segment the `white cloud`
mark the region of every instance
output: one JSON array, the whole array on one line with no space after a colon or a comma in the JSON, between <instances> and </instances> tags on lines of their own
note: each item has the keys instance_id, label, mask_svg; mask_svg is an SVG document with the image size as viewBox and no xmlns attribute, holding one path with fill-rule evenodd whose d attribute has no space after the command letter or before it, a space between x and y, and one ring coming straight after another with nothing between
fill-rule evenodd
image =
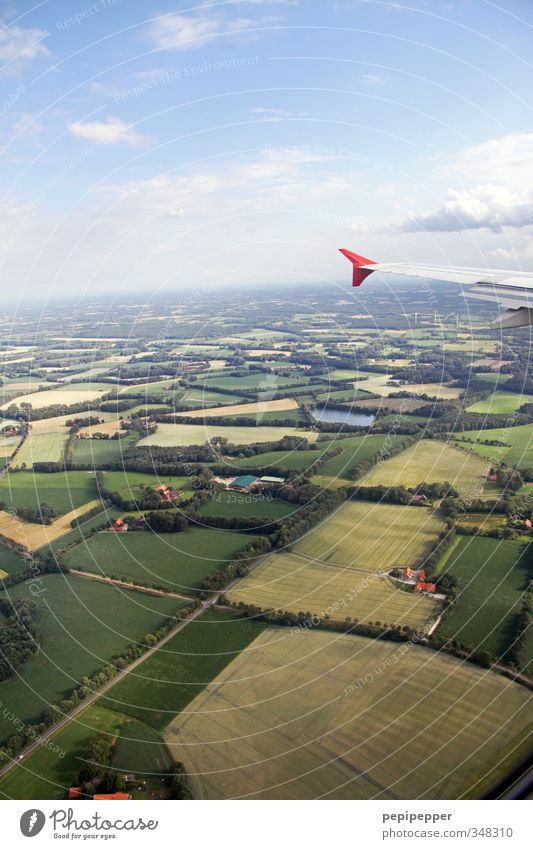
<instances>
[{"instance_id":1,"label":"white cloud","mask_svg":"<svg viewBox=\"0 0 533 849\"><path fill-rule=\"evenodd\" d=\"M441 176L455 181L459 178L468 185L460 188L450 187L447 191L448 198L444 204L435 211L427 214L413 214L398 228L405 233L423 230L434 232L454 232L463 230L488 229L498 233L503 227L521 228L533 225L533 133L513 133L500 138L469 147L459 154L451 164L440 170Z\"/></svg>"},{"instance_id":2,"label":"white cloud","mask_svg":"<svg viewBox=\"0 0 533 849\"><path fill-rule=\"evenodd\" d=\"M268 120L281 120L290 117L292 113L288 110L275 107L253 107L249 110L251 115L255 115Z\"/></svg>"},{"instance_id":3,"label":"white cloud","mask_svg":"<svg viewBox=\"0 0 533 849\"><path fill-rule=\"evenodd\" d=\"M112 145L122 143L135 147L142 147L148 143L149 139L137 133L135 129L130 125L115 117L109 116L106 122L74 122L68 125L69 132L75 137L82 138L103 145Z\"/></svg>"},{"instance_id":4,"label":"white cloud","mask_svg":"<svg viewBox=\"0 0 533 849\"><path fill-rule=\"evenodd\" d=\"M204 15L194 18L177 13L162 16L151 23L148 31L149 39L160 49L192 49L201 47L224 31L221 21L217 18Z\"/></svg>"},{"instance_id":5,"label":"white cloud","mask_svg":"<svg viewBox=\"0 0 533 849\"><path fill-rule=\"evenodd\" d=\"M381 75L373 74L364 74L363 79L367 84L372 85L380 85L385 83L385 77Z\"/></svg>"},{"instance_id":6,"label":"white cloud","mask_svg":"<svg viewBox=\"0 0 533 849\"><path fill-rule=\"evenodd\" d=\"M14 25L8 25L0 18L0 60L5 68L13 63L17 64L21 61L31 60L41 55L49 55L49 50L43 42L48 35L46 31L35 27L27 28Z\"/></svg>"}]
</instances>

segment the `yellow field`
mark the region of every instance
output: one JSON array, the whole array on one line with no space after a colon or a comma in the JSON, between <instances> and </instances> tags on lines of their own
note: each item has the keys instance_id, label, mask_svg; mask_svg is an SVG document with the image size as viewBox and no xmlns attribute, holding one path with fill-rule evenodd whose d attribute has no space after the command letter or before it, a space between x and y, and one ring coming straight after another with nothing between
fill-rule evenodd
<instances>
[{"instance_id":1,"label":"yellow field","mask_svg":"<svg viewBox=\"0 0 533 849\"><path fill-rule=\"evenodd\" d=\"M375 486L379 485L412 487L424 482L432 483L449 481L462 495L476 497L482 492L488 468L487 462L478 456L461 451L443 442L423 439L393 457L375 466L357 482L365 486Z\"/></svg>"},{"instance_id":2,"label":"yellow field","mask_svg":"<svg viewBox=\"0 0 533 849\"><path fill-rule=\"evenodd\" d=\"M193 418L202 418L216 416L229 416L249 413L254 414L276 411L284 411L298 409L298 402L293 398L284 398L286 399L271 400L252 402L239 405L232 405L200 410L193 410L181 413L171 414L177 416L185 416Z\"/></svg>"},{"instance_id":3,"label":"yellow field","mask_svg":"<svg viewBox=\"0 0 533 849\"><path fill-rule=\"evenodd\" d=\"M111 419L113 420L93 425L80 429L79 436L82 437L92 438L93 435L97 433L104 433L112 436L116 433L120 433L122 421L118 419Z\"/></svg>"},{"instance_id":4,"label":"yellow field","mask_svg":"<svg viewBox=\"0 0 533 849\"><path fill-rule=\"evenodd\" d=\"M501 776L499 765L525 737L531 725L530 707L531 695L528 690L498 675L424 648L324 632L275 628L266 630L246 649L168 726L164 736L175 760L184 763L197 798L316 799L453 799L479 794L478 780L496 782Z\"/></svg>"},{"instance_id":5,"label":"yellow field","mask_svg":"<svg viewBox=\"0 0 533 849\"><path fill-rule=\"evenodd\" d=\"M209 439L219 436L225 437L230 443L239 444L248 444L264 442L279 441L286 435L304 437L310 442L315 442L318 435L316 431L305 431L290 427L272 427L264 426L252 427L197 424L173 424L159 423L157 432L144 438L139 442L137 446L145 446L149 445L165 447L170 447L184 445L202 445Z\"/></svg>"},{"instance_id":6,"label":"yellow field","mask_svg":"<svg viewBox=\"0 0 533 849\"><path fill-rule=\"evenodd\" d=\"M355 568L370 573L382 572L397 567L417 565L433 548L444 525L430 509L423 507L388 505L358 501L351 501L345 503L333 514L303 537L292 549L296 553L302 554L318 562L323 561L331 564Z\"/></svg>"},{"instance_id":7,"label":"yellow field","mask_svg":"<svg viewBox=\"0 0 533 849\"><path fill-rule=\"evenodd\" d=\"M344 621L348 617L366 623L371 622L399 626L407 625L418 630L433 622L441 612L441 603L438 599L407 592L391 579L348 568L339 567L318 562L297 553L275 553L267 557L245 578L237 583L227 594L230 601L237 603L254 604L262 608L307 613L324 618L327 614L331 619Z\"/></svg>"},{"instance_id":8,"label":"yellow field","mask_svg":"<svg viewBox=\"0 0 533 849\"><path fill-rule=\"evenodd\" d=\"M84 513L101 504L100 500L92 500L62 516L48 526L24 522L6 511L0 511L0 535L12 540L22 545L30 551L34 551L46 544L62 536L71 530L71 521Z\"/></svg>"},{"instance_id":9,"label":"yellow field","mask_svg":"<svg viewBox=\"0 0 533 849\"><path fill-rule=\"evenodd\" d=\"M18 396L2 406L1 409L6 409L12 404L20 405L22 403L30 403L34 409L41 409L48 406L56 404L62 404L66 406L88 401L91 402L100 399L105 392L110 390L83 389L77 390L67 390L63 388L59 388Z\"/></svg>"}]
</instances>

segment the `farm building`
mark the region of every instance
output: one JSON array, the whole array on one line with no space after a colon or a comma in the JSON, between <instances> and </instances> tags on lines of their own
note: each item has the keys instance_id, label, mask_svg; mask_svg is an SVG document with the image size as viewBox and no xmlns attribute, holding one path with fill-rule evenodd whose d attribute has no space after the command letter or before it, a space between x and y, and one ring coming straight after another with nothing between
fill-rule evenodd
<instances>
[{"instance_id":1,"label":"farm building","mask_svg":"<svg viewBox=\"0 0 533 849\"><path fill-rule=\"evenodd\" d=\"M282 484L286 481L284 478L272 476L261 476L257 482L257 484Z\"/></svg>"},{"instance_id":2,"label":"farm building","mask_svg":"<svg viewBox=\"0 0 533 849\"><path fill-rule=\"evenodd\" d=\"M419 581L416 582L415 589L418 592L423 592L434 593L436 590L436 586L434 583Z\"/></svg>"},{"instance_id":3,"label":"farm building","mask_svg":"<svg viewBox=\"0 0 533 849\"><path fill-rule=\"evenodd\" d=\"M258 479L256 475L243 475L234 479L230 485L229 489L242 492L249 492L250 490L255 484Z\"/></svg>"},{"instance_id":4,"label":"farm building","mask_svg":"<svg viewBox=\"0 0 533 849\"><path fill-rule=\"evenodd\" d=\"M114 792L116 793L104 794L96 794L93 796L93 800L131 800L132 796L128 793L122 792Z\"/></svg>"},{"instance_id":5,"label":"farm building","mask_svg":"<svg viewBox=\"0 0 533 849\"><path fill-rule=\"evenodd\" d=\"M81 787L70 787L69 790L68 795L68 799L77 799L81 797L83 792Z\"/></svg>"},{"instance_id":6,"label":"farm building","mask_svg":"<svg viewBox=\"0 0 533 849\"><path fill-rule=\"evenodd\" d=\"M414 575L414 571L409 567L407 567L402 570L402 579L405 580L411 580Z\"/></svg>"},{"instance_id":7,"label":"farm building","mask_svg":"<svg viewBox=\"0 0 533 849\"><path fill-rule=\"evenodd\" d=\"M117 533L126 532L128 529L128 525L120 517L114 521L114 523L110 526L109 531Z\"/></svg>"},{"instance_id":8,"label":"farm building","mask_svg":"<svg viewBox=\"0 0 533 849\"><path fill-rule=\"evenodd\" d=\"M425 504L429 501L426 495L422 494L415 494L417 495L413 495L411 499L411 503L416 505Z\"/></svg>"}]
</instances>

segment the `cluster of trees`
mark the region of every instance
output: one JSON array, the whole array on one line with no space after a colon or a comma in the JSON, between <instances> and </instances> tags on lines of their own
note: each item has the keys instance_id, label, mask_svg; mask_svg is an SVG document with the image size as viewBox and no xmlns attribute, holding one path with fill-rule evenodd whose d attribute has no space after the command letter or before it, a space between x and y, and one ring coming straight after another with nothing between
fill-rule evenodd
<instances>
[{"instance_id":1,"label":"cluster of trees","mask_svg":"<svg viewBox=\"0 0 533 849\"><path fill-rule=\"evenodd\" d=\"M12 676L15 671L38 652L38 629L35 621L36 605L32 600L26 598L19 600L0 599L0 612L5 616L7 621L0 630L0 682Z\"/></svg>"},{"instance_id":2,"label":"cluster of trees","mask_svg":"<svg viewBox=\"0 0 533 849\"><path fill-rule=\"evenodd\" d=\"M347 488L347 495L348 499L354 499L403 505L409 504L415 495L424 495L430 500L441 498L457 498L457 492L450 482L436 483L429 483L423 482L415 487L407 488L403 485L391 486L382 485L372 486L364 486L356 484Z\"/></svg>"},{"instance_id":3,"label":"cluster of trees","mask_svg":"<svg viewBox=\"0 0 533 849\"><path fill-rule=\"evenodd\" d=\"M147 529L157 533L184 532L188 527L188 520L184 514L177 512L170 512L167 510L160 510L147 513L144 518Z\"/></svg>"},{"instance_id":4,"label":"cluster of trees","mask_svg":"<svg viewBox=\"0 0 533 849\"><path fill-rule=\"evenodd\" d=\"M57 511L46 502L42 502L36 507L30 507L18 506L15 510L17 516L24 521L38 524L49 525L58 516ZM6 505L2 502L0 502L0 509L4 509Z\"/></svg>"},{"instance_id":5,"label":"cluster of trees","mask_svg":"<svg viewBox=\"0 0 533 849\"><path fill-rule=\"evenodd\" d=\"M257 558L267 553L271 550L271 543L267 537L263 536L255 538L240 551L233 560L226 564L220 569L205 578L201 585L201 594L204 597L210 593L226 587L228 583L238 577L243 577L248 574L251 563Z\"/></svg>"}]
</instances>

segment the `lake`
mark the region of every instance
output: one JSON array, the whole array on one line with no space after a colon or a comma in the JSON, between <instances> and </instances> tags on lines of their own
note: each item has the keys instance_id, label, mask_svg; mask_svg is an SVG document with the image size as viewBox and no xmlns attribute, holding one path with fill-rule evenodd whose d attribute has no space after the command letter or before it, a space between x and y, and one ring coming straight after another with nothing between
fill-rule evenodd
<instances>
[{"instance_id":1,"label":"lake","mask_svg":"<svg viewBox=\"0 0 533 849\"><path fill-rule=\"evenodd\" d=\"M371 425L375 419L375 415L357 413L352 411L348 408L344 409L318 407L314 407L311 411L314 418L320 421L331 423L342 424L363 427Z\"/></svg>"}]
</instances>

